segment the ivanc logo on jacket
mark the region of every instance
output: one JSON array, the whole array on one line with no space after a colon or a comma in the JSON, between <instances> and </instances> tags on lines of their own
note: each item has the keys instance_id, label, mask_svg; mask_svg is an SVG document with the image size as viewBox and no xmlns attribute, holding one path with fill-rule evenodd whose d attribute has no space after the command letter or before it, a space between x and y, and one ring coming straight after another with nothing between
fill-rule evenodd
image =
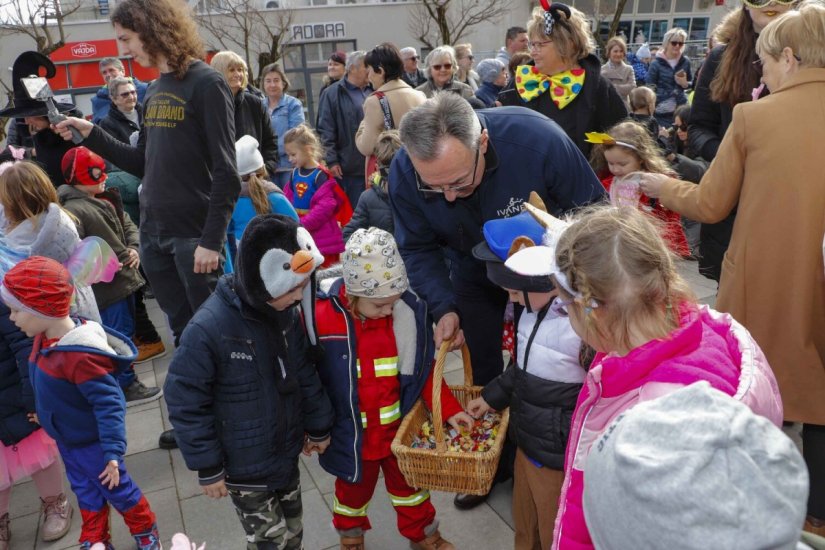
<instances>
[{"instance_id":1,"label":"ivanc logo on jacket","mask_svg":"<svg viewBox=\"0 0 825 550\"><path fill-rule=\"evenodd\" d=\"M511 197L505 208L496 210L498 216L506 218L521 213L523 207L524 199L516 197Z\"/></svg>"}]
</instances>

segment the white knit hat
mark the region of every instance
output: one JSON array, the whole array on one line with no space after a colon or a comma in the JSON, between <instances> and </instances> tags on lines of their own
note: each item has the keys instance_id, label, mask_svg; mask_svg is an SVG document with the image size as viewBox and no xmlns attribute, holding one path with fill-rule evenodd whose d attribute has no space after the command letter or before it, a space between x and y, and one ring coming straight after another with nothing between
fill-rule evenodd
<instances>
[{"instance_id":1,"label":"white knit hat","mask_svg":"<svg viewBox=\"0 0 825 550\"><path fill-rule=\"evenodd\" d=\"M373 298L382 298L399 295L408 289L407 273L393 236L380 228L371 227L367 229L359 229L348 239L342 259L342 264L347 293L354 296Z\"/></svg>"},{"instance_id":2,"label":"white knit hat","mask_svg":"<svg viewBox=\"0 0 825 550\"><path fill-rule=\"evenodd\" d=\"M238 173L241 177L255 172L264 166L264 161L259 149L259 143L253 136L245 135L236 141L235 147L236 151L236 158Z\"/></svg>"}]
</instances>

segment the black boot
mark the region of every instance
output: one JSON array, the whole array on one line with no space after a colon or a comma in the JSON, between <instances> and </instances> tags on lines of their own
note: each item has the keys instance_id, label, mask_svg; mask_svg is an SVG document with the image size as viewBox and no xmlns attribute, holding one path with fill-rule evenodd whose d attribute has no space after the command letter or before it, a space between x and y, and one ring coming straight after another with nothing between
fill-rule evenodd
<instances>
[{"instance_id":1,"label":"black boot","mask_svg":"<svg viewBox=\"0 0 825 550\"><path fill-rule=\"evenodd\" d=\"M174 429L163 431L159 438L159 447L162 449L170 450L178 448L178 445L175 437L175 433Z\"/></svg>"},{"instance_id":2,"label":"black boot","mask_svg":"<svg viewBox=\"0 0 825 550\"><path fill-rule=\"evenodd\" d=\"M483 495L461 494L457 494L454 499L454 506L461 510L470 510L480 505L486 501L488 497L488 494Z\"/></svg>"}]
</instances>

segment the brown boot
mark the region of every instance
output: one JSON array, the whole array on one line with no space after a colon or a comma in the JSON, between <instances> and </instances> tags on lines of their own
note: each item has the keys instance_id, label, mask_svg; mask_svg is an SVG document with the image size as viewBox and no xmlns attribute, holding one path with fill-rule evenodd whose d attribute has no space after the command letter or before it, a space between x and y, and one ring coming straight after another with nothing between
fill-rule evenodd
<instances>
[{"instance_id":1,"label":"brown boot","mask_svg":"<svg viewBox=\"0 0 825 550\"><path fill-rule=\"evenodd\" d=\"M43 523L41 531L41 537L43 541L52 541L57 540L64 536L71 529L71 521L73 513L73 509L66 497L62 492L59 496L45 498L45 500L41 499L42 503L41 508L44 515Z\"/></svg>"},{"instance_id":2,"label":"brown boot","mask_svg":"<svg viewBox=\"0 0 825 550\"><path fill-rule=\"evenodd\" d=\"M9 523L10 524L9 514L7 513L0 517L0 550L9 550L10 546L10 540L11 536Z\"/></svg>"},{"instance_id":3,"label":"brown boot","mask_svg":"<svg viewBox=\"0 0 825 550\"><path fill-rule=\"evenodd\" d=\"M416 550L455 550L454 545L442 537L439 531L436 531L424 539L416 543L412 543L411 547Z\"/></svg>"},{"instance_id":4,"label":"brown boot","mask_svg":"<svg viewBox=\"0 0 825 550\"><path fill-rule=\"evenodd\" d=\"M340 550L365 550L364 539L364 534L354 536L340 536Z\"/></svg>"},{"instance_id":5,"label":"brown boot","mask_svg":"<svg viewBox=\"0 0 825 550\"><path fill-rule=\"evenodd\" d=\"M816 535L825 537L825 520L818 519L811 516L807 516L804 526L804 531L811 533Z\"/></svg>"}]
</instances>

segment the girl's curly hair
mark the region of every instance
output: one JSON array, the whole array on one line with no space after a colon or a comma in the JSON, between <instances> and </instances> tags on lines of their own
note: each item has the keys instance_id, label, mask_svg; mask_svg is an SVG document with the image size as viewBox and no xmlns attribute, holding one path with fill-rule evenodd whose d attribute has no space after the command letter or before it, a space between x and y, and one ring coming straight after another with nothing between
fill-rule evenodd
<instances>
[{"instance_id":1,"label":"girl's curly hair","mask_svg":"<svg viewBox=\"0 0 825 550\"><path fill-rule=\"evenodd\" d=\"M194 59L204 59L204 48L194 19L186 3L173 0L125 0L118 4L111 16L111 22L138 34L145 51L153 62L157 62L159 57L163 57L176 78L182 79L186 73L190 62Z\"/></svg>"},{"instance_id":2,"label":"girl's curly hair","mask_svg":"<svg viewBox=\"0 0 825 550\"><path fill-rule=\"evenodd\" d=\"M666 159L646 128L635 121L624 121L607 130L607 134L616 140L624 142L634 146L637 150L623 148L640 160L642 171L673 175L673 171ZM591 165L597 174L607 168L607 163L604 156L604 151L616 147L623 147L619 145L601 145L594 145L591 154Z\"/></svg>"}]
</instances>

